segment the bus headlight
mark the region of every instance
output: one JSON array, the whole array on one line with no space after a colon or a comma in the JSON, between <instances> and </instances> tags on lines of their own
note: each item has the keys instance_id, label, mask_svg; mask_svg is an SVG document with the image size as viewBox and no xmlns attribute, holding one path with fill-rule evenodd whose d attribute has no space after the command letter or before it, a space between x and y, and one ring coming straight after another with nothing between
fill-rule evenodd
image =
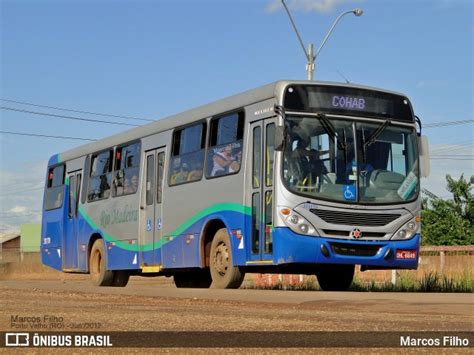
<instances>
[{"instance_id":1,"label":"bus headlight","mask_svg":"<svg viewBox=\"0 0 474 355\"><path fill-rule=\"evenodd\" d=\"M418 229L419 225L416 220L416 218L411 220L405 224L392 236L391 240L407 240L412 238L416 233Z\"/></svg>"},{"instance_id":2,"label":"bus headlight","mask_svg":"<svg viewBox=\"0 0 474 355\"><path fill-rule=\"evenodd\" d=\"M294 232L300 234L311 235L315 235L316 231L312 224L308 221L302 216L294 211L288 208L280 208L280 214L283 220L288 227Z\"/></svg>"}]
</instances>

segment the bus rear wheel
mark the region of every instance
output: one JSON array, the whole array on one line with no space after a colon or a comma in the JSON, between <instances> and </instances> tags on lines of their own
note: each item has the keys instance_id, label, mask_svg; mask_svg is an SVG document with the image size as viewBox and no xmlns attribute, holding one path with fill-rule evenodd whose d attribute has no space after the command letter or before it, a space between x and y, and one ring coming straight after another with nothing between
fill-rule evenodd
<instances>
[{"instance_id":1,"label":"bus rear wheel","mask_svg":"<svg viewBox=\"0 0 474 355\"><path fill-rule=\"evenodd\" d=\"M321 269L317 271L316 275L320 286L322 290L327 291L344 291L348 290L352 283L354 274L355 266L353 265L324 265Z\"/></svg>"},{"instance_id":2,"label":"bus rear wheel","mask_svg":"<svg viewBox=\"0 0 474 355\"><path fill-rule=\"evenodd\" d=\"M243 281L245 274L237 267L233 265L231 246L229 236L226 228L221 228L216 233L211 244L210 255L210 271L212 279L211 288L226 289L239 288Z\"/></svg>"},{"instance_id":3,"label":"bus rear wheel","mask_svg":"<svg viewBox=\"0 0 474 355\"><path fill-rule=\"evenodd\" d=\"M212 282L211 276L208 268L203 270L178 273L174 275L174 282L177 288L209 288Z\"/></svg>"},{"instance_id":4,"label":"bus rear wheel","mask_svg":"<svg viewBox=\"0 0 474 355\"><path fill-rule=\"evenodd\" d=\"M112 284L111 286L118 287L125 287L128 283L130 277L130 273L127 271L123 270L119 270L117 271L113 271L114 275L113 279Z\"/></svg>"},{"instance_id":5,"label":"bus rear wheel","mask_svg":"<svg viewBox=\"0 0 474 355\"><path fill-rule=\"evenodd\" d=\"M91 250L89 261L89 266L91 279L94 285L99 286L112 286L114 279L114 272L106 269L105 255L104 248L104 244L102 239L97 239L94 243Z\"/></svg>"}]
</instances>

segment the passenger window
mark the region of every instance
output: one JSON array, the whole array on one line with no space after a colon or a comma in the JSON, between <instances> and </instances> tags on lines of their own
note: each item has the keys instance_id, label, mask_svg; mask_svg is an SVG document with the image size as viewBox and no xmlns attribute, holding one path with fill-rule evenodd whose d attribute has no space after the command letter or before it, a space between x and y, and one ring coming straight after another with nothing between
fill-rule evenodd
<instances>
[{"instance_id":1,"label":"passenger window","mask_svg":"<svg viewBox=\"0 0 474 355\"><path fill-rule=\"evenodd\" d=\"M266 154L265 161L265 176L266 186L273 186L273 175L274 153L274 146L275 128L275 124L271 123L266 126L266 141L265 156Z\"/></svg>"},{"instance_id":2,"label":"passenger window","mask_svg":"<svg viewBox=\"0 0 474 355\"><path fill-rule=\"evenodd\" d=\"M115 152L115 165L113 185L113 196L119 196L133 194L137 191L138 187L139 179L140 151L140 143L134 143L126 146L118 147Z\"/></svg>"},{"instance_id":3,"label":"passenger window","mask_svg":"<svg viewBox=\"0 0 474 355\"><path fill-rule=\"evenodd\" d=\"M110 190L112 174L112 162L113 150L109 150L96 154L92 155L91 163L91 167L88 190L88 200L89 202L108 198L110 194Z\"/></svg>"},{"instance_id":4,"label":"passenger window","mask_svg":"<svg viewBox=\"0 0 474 355\"><path fill-rule=\"evenodd\" d=\"M201 180L203 173L205 138L205 123L200 123L189 127L175 131L173 135L172 151L172 155L170 163L169 184L171 186L196 181Z\"/></svg>"},{"instance_id":5,"label":"passenger window","mask_svg":"<svg viewBox=\"0 0 474 355\"><path fill-rule=\"evenodd\" d=\"M163 184L164 164L165 154L166 153L162 152L158 154L157 171L157 203L162 203L162 194Z\"/></svg>"},{"instance_id":6,"label":"passenger window","mask_svg":"<svg viewBox=\"0 0 474 355\"><path fill-rule=\"evenodd\" d=\"M47 185L45 200L45 210L49 210L56 209L62 207L64 190L65 166L62 164L48 170Z\"/></svg>"},{"instance_id":7,"label":"passenger window","mask_svg":"<svg viewBox=\"0 0 474 355\"><path fill-rule=\"evenodd\" d=\"M235 113L211 120L210 129L210 142L207 154L207 169L206 178L215 177L238 173L240 170L242 159L242 145L244 122L244 115L241 111L240 113Z\"/></svg>"},{"instance_id":8,"label":"passenger window","mask_svg":"<svg viewBox=\"0 0 474 355\"><path fill-rule=\"evenodd\" d=\"M253 188L260 188L260 180L261 158L261 127L255 127L253 131L253 147L252 170L253 174L252 183Z\"/></svg>"}]
</instances>

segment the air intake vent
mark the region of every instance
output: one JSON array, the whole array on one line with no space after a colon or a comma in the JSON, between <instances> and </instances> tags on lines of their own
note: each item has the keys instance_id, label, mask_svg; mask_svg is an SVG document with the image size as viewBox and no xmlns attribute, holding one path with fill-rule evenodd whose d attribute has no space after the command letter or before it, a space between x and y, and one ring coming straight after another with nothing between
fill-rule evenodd
<instances>
[{"instance_id":1,"label":"air intake vent","mask_svg":"<svg viewBox=\"0 0 474 355\"><path fill-rule=\"evenodd\" d=\"M362 256L368 257L375 256L381 247L382 246L376 245L360 245L345 243L330 243L331 248L334 253L339 255L352 256Z\"/></svg>"},{"instance_id":2,"label":"air intake vent","mask_svg":"<svg viewBox=\"0 0 474 355\"><path fill-rule=\"evenodd\" d=\"M342 212L329 210L315 209L311 209L310 211L317 216L323 220L328 223L337 224L356 226L384 226L390 223L395 220L401 216L400 214L386 214L366 213Z\"/></svg>"}]
</instances>

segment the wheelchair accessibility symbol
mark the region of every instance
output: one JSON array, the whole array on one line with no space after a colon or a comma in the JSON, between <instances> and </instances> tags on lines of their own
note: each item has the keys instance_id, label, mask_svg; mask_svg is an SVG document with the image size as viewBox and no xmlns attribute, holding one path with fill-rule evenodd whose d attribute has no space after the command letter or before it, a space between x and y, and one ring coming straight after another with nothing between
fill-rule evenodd
<instances>
[{"instance_id":1,"label":"wheelchair accessibility symbol","mask_svg":"<svg viewBox=\"0 0 474 355\"><path fill-rule=\"evenodd\" d=\"M147 231L151 231L152 229L152 223L151 219L147 219L146 224L146 229Z\"/></svg>"},{"instance_id":2,"label":"wheelchair accessibility symbol","mask_svg":"<svg viewBox=\"0 0 474 355\"><path fill-rule=\"evenodd\" d=\"M343 190L343 196L345 200L355 200L356 198L356 189L355 185L344 185Z\"/></svg>"}]
</instances>

